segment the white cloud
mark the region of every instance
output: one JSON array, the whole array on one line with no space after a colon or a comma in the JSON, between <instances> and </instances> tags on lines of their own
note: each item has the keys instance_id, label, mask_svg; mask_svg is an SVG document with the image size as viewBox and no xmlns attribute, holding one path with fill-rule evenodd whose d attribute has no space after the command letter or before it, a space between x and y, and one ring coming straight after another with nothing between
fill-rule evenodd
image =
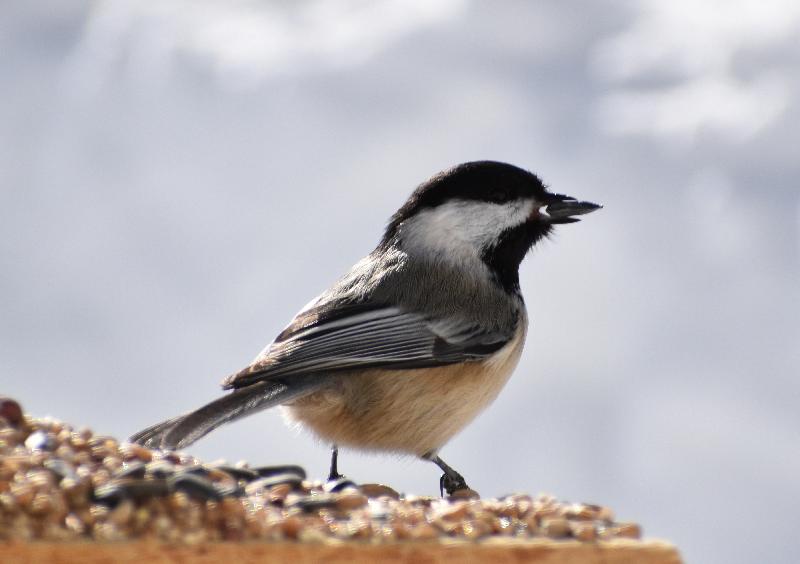
<instances>
[{"instance_id":1,"label":"white cloud","mask_svg":"<svg viewBox=\"0 0 800 564\"><path fill-rule=\"evenodd\" d=\"M793 69L774 67L762 70L747 78L736 77L733 69L735 60L741 53L756 52L776 48L800 31L800 4L791 0L715 0L662 2L655 0L642 0L631 27L601 42L594 52L592 64L597 75L611 84L610 91L599 103L598 114L601 126L609 133L618 135L645 134L689 144L704 127L722 133L735 142L746 140L776 120L787 107L797 85L785 78ZM648 88L634 85L666 78L669 84Z\"/></svg>"},{"instance_id":2,"label":"white cloud","mask_svg":"<svg viewBox=\"0 0 800 564\"><path fill-rule=\"evenodd\" d=\"M644 134L686 142L692 142L698 133L708 131L720 134L730 141L744 141L756 134L780 116L789 105L791 89L789 82L779 75L774 73L762 75L750 82L738 81L727 75L712 75L684 82L671 87L651 90L619 89L605 96L599 104L599 124L606 132L619 135Z\"/></svg>"},{"instance_id":3,"label":"white cloud","mask_svg":"<svg viewBox=\"0 0 800 564\"><path fill-rule=\"evenodd\" d=\"M226 2L207 0L175 0L155 3L120 0L96 4L85 26L85 33L76 53L78 77L90 84L99 78L108 80L111 64L125 60L144 75L152 75L170 64L176 55L196 56L211 66L232 84L245 85L278 73L295 74L319 69L347 67L368 60L409 32L442 22L460 13L466 0L413 1L385 0L378 2L361 0L286 2L268 2L253 0L230 0Z\"/></svg>"}]
</instances>

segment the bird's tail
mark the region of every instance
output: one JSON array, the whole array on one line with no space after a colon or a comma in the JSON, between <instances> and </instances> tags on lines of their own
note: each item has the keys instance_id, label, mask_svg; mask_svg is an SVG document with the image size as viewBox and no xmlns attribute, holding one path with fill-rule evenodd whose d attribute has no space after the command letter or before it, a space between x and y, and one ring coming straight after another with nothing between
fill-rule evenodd
<instances>
[{"instance_id":1,"label":"bird's tail","mask_svg":"<svg viewBox=\"0 0 800 564\"><path fill-rule=\"evenodd\" d=\"M152 448L171 450L183 448L195 442L219 426L233 421L257 411L263 410L289 401L312 392L320 388L325 379L293 376L290 383L283 381L265 380L236 390L192 412L172 418L149 427L131 436L130 441Z\"/></svg>"}]
</instances>

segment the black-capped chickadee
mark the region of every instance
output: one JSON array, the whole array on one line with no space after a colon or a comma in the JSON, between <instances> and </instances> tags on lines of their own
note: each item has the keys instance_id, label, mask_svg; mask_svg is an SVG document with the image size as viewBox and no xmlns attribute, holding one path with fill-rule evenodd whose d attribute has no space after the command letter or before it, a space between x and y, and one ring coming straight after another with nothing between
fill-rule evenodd
<instances>
[{"instance_id":1,"label":"black-capped chickadee","mask_svg":"<svg viewBox=\"0 0 800 564\"><path fill-rule=\"evenodd\" d=\"M219 426L275 405L284 405L290 418L333 446L330 479L337 479L337 446L412 454L436 463L444 472L439 485L449 493L468 487L463 477L438 457L439 450L497 396L519 360L526 334L527 314L519 286L518 267L530 248L557 225L579 221L575 216L592 212L602 206L549 192L536 175L506 163L481 161L465 163L438 174L419 186L391 218L382 239L374 251L354 265L347 274L298 313L288 326L243 370L225 379L222 386L232 392L194 411L162 422L134 435L131 440L154 448L173 449L188 446Z\"/></svg>"}]
</instances>

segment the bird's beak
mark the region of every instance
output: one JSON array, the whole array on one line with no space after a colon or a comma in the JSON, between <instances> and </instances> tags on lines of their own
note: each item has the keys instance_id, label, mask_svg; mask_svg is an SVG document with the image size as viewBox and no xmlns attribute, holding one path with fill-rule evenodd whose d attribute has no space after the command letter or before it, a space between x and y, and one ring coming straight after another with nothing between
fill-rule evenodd
<instances>
[{"instance_id":1,"label":"bird's beak","mask_svg":"<svg viewBox=\"0 0 800 564\"><path fill-rule=\"evenodd\" d=\"M604 206L595 203L584 201L579 201L566 196L554 195L554 199L551 202L539 207L537 211L540 220L547 221L554 224L574 223L581 220L573 216L587 214L603 207Z\"/></svg>"}]
</instances>

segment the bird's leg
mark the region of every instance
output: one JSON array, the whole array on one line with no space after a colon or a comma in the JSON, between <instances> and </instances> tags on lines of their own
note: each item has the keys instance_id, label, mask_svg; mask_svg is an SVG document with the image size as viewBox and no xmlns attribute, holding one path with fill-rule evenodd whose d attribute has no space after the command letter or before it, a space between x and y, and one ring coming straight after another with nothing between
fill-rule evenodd
<instances>
[{"instance_id":1,"label":"bird's leg","mask_svg":"<svg viewBox=\"0 0 800 564\"><path fill-rule=\"evenodd\" d=\"M332 450L330 470L328 480L332 481L338 480L344 477L338 472L338 449L337 445L332 445Z\"/></svg>"},{"instance_id":2,"label":"bird's leg","mask_svg":"<svg viewBox=\"0 0 800 564\"><path fill-rule=\"evenodd\" d=\"M447 464L435 453L431 452L423 455L423 459L428 460L436 464L444 473L440 479L440 495L443 496L445 491L451 496L455 491L463 489L469 489L464 477Z\"/></svg>"}]
</instances>

